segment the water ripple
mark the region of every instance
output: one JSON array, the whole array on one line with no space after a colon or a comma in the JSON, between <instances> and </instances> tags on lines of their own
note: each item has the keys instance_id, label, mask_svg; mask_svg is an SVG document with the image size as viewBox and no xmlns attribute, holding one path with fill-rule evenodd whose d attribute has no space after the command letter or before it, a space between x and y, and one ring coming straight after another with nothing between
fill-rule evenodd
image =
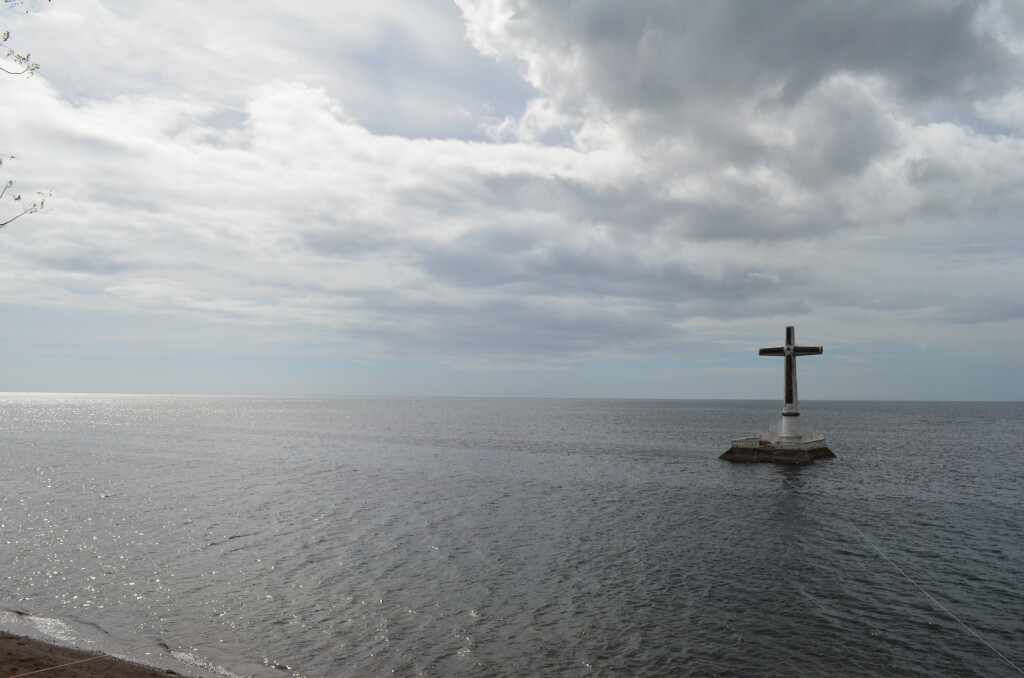
<instances>
[{"instance_id":1,"label":"water ripple","mask_svg":"<svg viewBox=\"0 0 1024 678\"><path fill-rule=\"evenodd\" d=\"M930 593L1016 662L1024 662L1024 560L1021 447L1024 411L1021 404L805 403L805 417L828 435L839 459L807 468L730 465L714 459L730 437L756 431L778 416L774 402L234 398L5 395L0 440L6 455L0 495L3 601L0 626L27 628L24 618L53 620L67 641L113 650L297 608L301 611L159 648L145 660L199 675L300 676L428 675L486 676L1002 676L1015 672L926 598L874 550L873 543Z\"/></svg>"}]
</instances>

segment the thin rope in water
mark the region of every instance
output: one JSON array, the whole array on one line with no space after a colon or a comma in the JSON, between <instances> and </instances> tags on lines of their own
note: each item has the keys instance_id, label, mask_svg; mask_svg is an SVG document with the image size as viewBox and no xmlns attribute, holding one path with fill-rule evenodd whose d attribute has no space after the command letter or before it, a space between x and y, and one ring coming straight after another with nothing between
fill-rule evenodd
<instances>
[{"instance_id":1,"label":"thin rope in water","mask_svg":"<svg viewBox=\"0 0 1024 678\"><path fill-rule=\"evenodd\" d=\"M930 594L884 553L859 527L850 520L846 520L876 552L898 572L926 596L931 601L1001 658L1011 667L1024 676L1024 671L986 640Z\"/></svg>"}]
</instances>

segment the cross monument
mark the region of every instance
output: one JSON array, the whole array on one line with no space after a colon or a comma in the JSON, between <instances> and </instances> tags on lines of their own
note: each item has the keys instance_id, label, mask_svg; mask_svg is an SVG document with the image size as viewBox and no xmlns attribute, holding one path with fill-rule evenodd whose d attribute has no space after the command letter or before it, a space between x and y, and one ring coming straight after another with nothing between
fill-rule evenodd
<instances>
[{"instance_id":1,"label":"cross monument","mask_svg":"<svg viewBox=\"0 0 1024 678\"><path fill-rule=\"evenodd\" d=\"M796 356L818 355L823 353L823 346L801 346L795 345L795 329L792 325L786 328L785 342L784 346L759 349L759 356L781 356L785 357L784 370L784 401L782 417L795 417L799 416L797 401Z\"/></svg>"},{"instance_id":2,"label":"cross monument","mask_svg":"<svg viewBox=\"0 0 1024 678\"><path fill-rule=\"evenodd\" d=\"M794 326L787 326L785 337L785 345L759 349L759 356L784 356L784 393L782 418L771 430L754 437L733 440L731 448L719 458L734 461L761 461L785 463L807 463L816 458L826 458L835 456L826 446L824 437L813 432L799 420L796 371L796 357L823 354L823 346L796 346Z\"/></svg>"}]
</instances>

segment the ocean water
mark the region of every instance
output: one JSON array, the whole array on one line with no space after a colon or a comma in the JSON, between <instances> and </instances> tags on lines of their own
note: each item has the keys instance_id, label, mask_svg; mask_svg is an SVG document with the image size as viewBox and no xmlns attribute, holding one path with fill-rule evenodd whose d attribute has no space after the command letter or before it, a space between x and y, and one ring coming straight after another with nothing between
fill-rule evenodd
<instances>
[{"instance_id":1,"label":"ocean water","mask_svg":"<svg viewBox=\"0 0 1024 678\"><path fill-rule=\"evenodd\" d=\"M838 458L809 466L735 465L716 460L731 438L755 434L777 420L780 402L733 401L279 398L0 394L0 628L106 652L147 645L127 658L194 675L327 678L352 676L1012 676L1024 661L1024 403L802 402L804 421L826 435ZM992 646L986 646L912 584L910 578Z\"/></svg>"}]
</instances>

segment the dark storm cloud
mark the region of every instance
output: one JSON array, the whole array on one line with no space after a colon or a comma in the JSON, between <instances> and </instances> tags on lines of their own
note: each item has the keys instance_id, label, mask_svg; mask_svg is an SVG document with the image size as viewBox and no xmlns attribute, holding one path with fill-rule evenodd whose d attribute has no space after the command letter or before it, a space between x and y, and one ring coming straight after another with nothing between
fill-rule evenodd
<instances>
[{"instance_id":1,"label":"dark storm cloud","mask_svg":"<svg viewBox=\"0 0 1024 678\"><path fill-rule=\"evenodd\" d=\"M790 151L780 158L782 167L804 185L817 186L834 179L860 174L876 159L897 147L899 133L897 127L877 102L869 99L855 88L829 87L820 95L822 101L807 114L795 120L794 131L795 140Z\"/></svg>"},{"instance_id":2,"label":"dark storm cloud","mask_svg":"<svg viewBox=\"0 0 1024 678\"><path fill-rule=\"evenodd\" d=\"M506 297L480 304L473 309L457 308L442 303L424 302L409 305L395 304L392 299L386 307L388 312L375 321L352 328L350 334L359 341L387 347L387 351L407 355L439 355L457 359L492 357L504 358L573 359L592 357L603 352L673 348L678 351L683 344L682 333L659 320L646 309L615 312L595 299L588 303L544 303L539 299ZM371 305L376 313L384 311L380 306Z\"/></svg>"},{"instance_id":3,"label":"dark storm cloud","mask_svg":"<svg viewBox=\"0 0 1024 678\"><path fill-rule=\"evenodd\" d=\"M489 231L484 235L474 232L454 242L421 251L417 260L422 269L433 277L459 287L481 287L514 286L518 292L534 295L580 295L585 297L634 299L661 302L704 300L716 302L733 302L774 294L800 280L802 276L797 270L776 271L777 266L736 263L718 275L701 274L678 262L652 263L625 245L613 243L583 247L552 243L539 238L530 239L519 233Z\"/></svg>"},{"instance_id":4,"label":"dark storm cloud","mask_svg":"<svg viewBox=\"0 0 1024 678\"><path fill-rule=\"evenodd\" d=\"M897 119L933 122L938 112L986 131L995 128L975 116L975 104L1016 90L1024 74L1024 61L990 20L991 3L918 1L828 2L657 1L539 2L512 0L484 3L462 0L470 36L482 49L526 64L526 73L559 113L546 122L555 126L601 121L626 135L645 158L658 158L677 171L699 171L721 166L762 167L785 174L810 189L863 171L901 147Z\"/></svg>"},{"instance_id":5,"label":"dark storm cloud","mask_svg":"<svg viewBox=\"0 0 1024 678\"><path fill-rule=\"evenodd\" d=\"M979 29L977 18L984 4L976 2L935 2L931 0L848 2L841 0L809 3L796 0L766 3L723 0L677 3L639 0L627 3L605 0L598 2L513 2L512 35L522 29L522 41L551 51L577 55L581 79L576 88L616 108L666 110L686 107L688 102L742 98L754 93L774 92L773 100L783 105L793 104L828 77L838 73L883 76L900 95L909 99L977 97L1000 90L1019 75L1020 60L991 35ZM550 82L553 88L563 89L564 83Z\"/></svg>"},{"instance_id":6,"label":"dark storm cloud","mask_svg":"<svg viewBox=\"0 0 1024 678\"><path fill-rule=\"evenodd\" d=\"M575 360L622 354L669 354L689 351L690 340L686 331L672 321L683 316L719 319L747 318L761 314L796 314L808 311L806 300L785 300L778 296L740 301L709 299L696 294L689 300L684 289L671 299L627 300L599 295L556 294L549 288L545 297L523 291L497 296L467 307L450 304L443 299L411 299L392 294L367 294L360 303L366 321L347 326L346 335L395 355L436 355L458 360L486 359L503 360Z\"/></svg>"},{"instance_id":7,"label":"dark storm cloud","mask_svg":"<svg viewBox=\"0 0 1024 678\"><path fill-rule=\"evenodd\" d=\"M774 242L819 235L846 225L842 217L817 210L808 211L795 209L781 210L757 191L749 190L746 201L735 201L689 205L679 216L680 236L703 240L749 240Z\"/></svg>"},{"instance_id":8,"label":"dark storm cloud","mask_svg":"<svg viewBox=\"0 0 1024 678\"><path fill-rule=\"evenodd\" d=\"M658 184L637 181L610 186L589 184L564 178L518 173L479 177L474 183L459 183L460 194L453 194L454 187L424 187L400 192L399 201L428 215L474 219L477 228L445 246L450 257L465 259L478 246L482 252L503 252L542 247L561 233L606 227L629 255L632 245L626 241L660 232L673 233L682 248L688 240L705 241L743 239L779 241L832 231L849 224L831 205L816 204L798 208L779 206L775 195L768 188L740 182L722 182L726 194L720 199L690 200L666 196ZM797 164L817 182L825 176L819 159L809 157L798 160L787 158L781 162ZM482 273L487 277L514 273L498 263L479 258ZM548 231L527 230L529 223L541 217L549 221ZM836 162L859 162L855 153ZM429 252L426 257L439 259L446 254ZM849 144L870 147L872 141L860 144L850 138ZM502 247L493 246L495 240L501 241Z\"/></svg>"}]
</instances>

